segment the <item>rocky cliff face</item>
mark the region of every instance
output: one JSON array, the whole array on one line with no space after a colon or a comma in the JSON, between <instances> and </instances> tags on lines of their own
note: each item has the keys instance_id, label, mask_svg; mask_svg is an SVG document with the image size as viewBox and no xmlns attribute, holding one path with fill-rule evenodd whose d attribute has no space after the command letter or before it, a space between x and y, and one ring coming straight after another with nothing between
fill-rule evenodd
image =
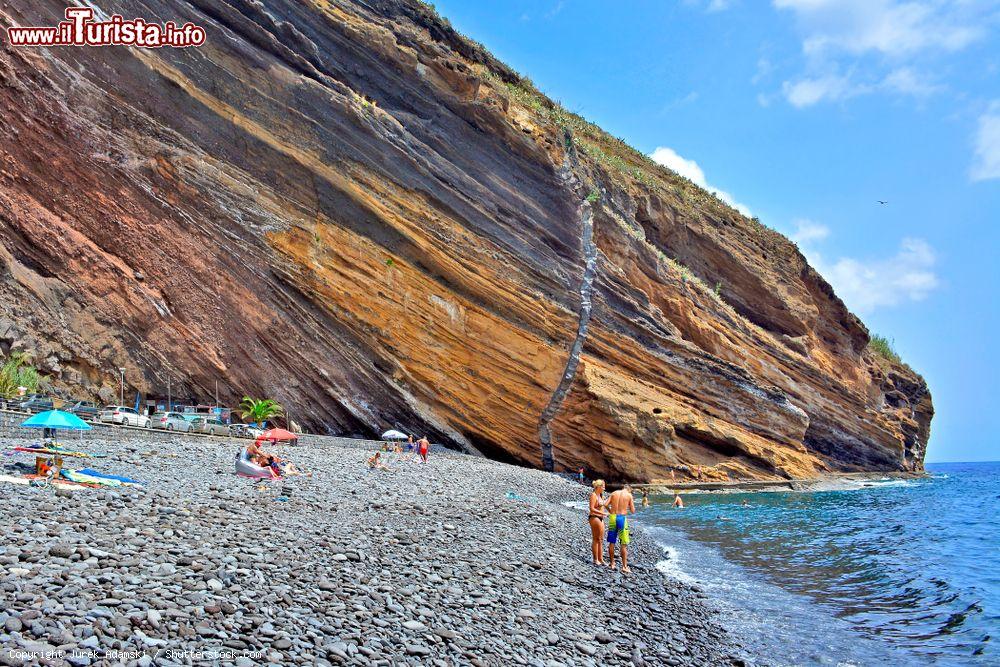
<instances>
[{"instance_id":1,"label":"rocky cliff face","mask_svg":"<svg viewBox=\"0 0 1000 667\"><path fill-rule=\"evenodd\" d=\"M60 388L112 397L117 393L116 369L124 366L130 391L164 394L169 376L175 395L212 396L232 404L245 393L272 396L287 404L294 419L321 432L371 434L393 425L491 456L537 466L549 455L556 469L587 468L614 479L811 477L829 470L920 470L933 410L925 382L908 368L877 358L867 349L868 333L790 242L554 104L417 0L166 0L101 2L103 14L202 24L209 34L205 46L190 49L0 48L0 352L27 350ZM11 0L0 5L0 25L56 25L64 2Z\"/></svg>"}]
</instances>

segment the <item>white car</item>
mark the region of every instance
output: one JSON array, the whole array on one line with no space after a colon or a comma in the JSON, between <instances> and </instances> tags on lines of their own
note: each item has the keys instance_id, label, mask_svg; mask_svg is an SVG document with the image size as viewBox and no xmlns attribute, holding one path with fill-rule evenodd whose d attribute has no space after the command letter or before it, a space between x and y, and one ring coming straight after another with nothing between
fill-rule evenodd
<instances>
[{"instance_id":1,"label":"white car","mask_svg":"<svg viewBox=\"0 0 1000 667\"><path fill-rule=\"evenodd\" d=\"M230 436L230 428L220 420L215 418L204 416L200 416L190 421L193 432L200 433L216 436Z\"/></svg>"},{"instance_id":2,"label":"white car","mask_svg":"<svg viewBox=\"0 0 1000 667\"><path fill-rule=\"evenodd\" d=\"M150 417L138 413L135 409L123 406L106 406L100 412L98 416L98 421L105 423L112 423L125 426L132 426L144 428L150 428L151 422Z\"/></svg>"},{"instance_id":3,"label":"white car","mask_svg":"<svg viewBox=\"0 0 1000 667\"><path fill-rule=\"evenodd\" d=\"M152 417L152 428L188 433L192 430L192 426L190 422L184 419L180 413L172 412L156 412Z\"/></svg>"}]
</instances>

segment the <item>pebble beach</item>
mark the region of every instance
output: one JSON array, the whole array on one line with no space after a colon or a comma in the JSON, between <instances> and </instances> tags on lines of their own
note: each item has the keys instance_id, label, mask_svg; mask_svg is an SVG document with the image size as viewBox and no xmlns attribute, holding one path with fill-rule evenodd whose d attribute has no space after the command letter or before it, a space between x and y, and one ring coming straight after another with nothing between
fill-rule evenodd
<instances>
[{"instance_id":1,"label":"pebble beach","mask_svg":"<svg viewBox=\"0 0 1000 667\"><path fill-rule=\"evenodd\" d=\"M655 567L663 550L643 532L641 511L634 524L628 576L591 565L585 513L564 503L585 501L589 488L556 476L435 448L427 465L387 457L391 471L369 471L364 464L375 445L311 437L298 446L274 449L314 475L261 484L233 474L233 458L245 441L188 437L103 428L63 444L106 457L66 463L145 481L145 488L62 489L2 483L0 562L0 661L4 664L467 665L741 665L750 659L699 589L664 577ZM5 437L4 449L28 441ZM4 464L29 457L3 457Z\"/></svg>"}]
</instances>

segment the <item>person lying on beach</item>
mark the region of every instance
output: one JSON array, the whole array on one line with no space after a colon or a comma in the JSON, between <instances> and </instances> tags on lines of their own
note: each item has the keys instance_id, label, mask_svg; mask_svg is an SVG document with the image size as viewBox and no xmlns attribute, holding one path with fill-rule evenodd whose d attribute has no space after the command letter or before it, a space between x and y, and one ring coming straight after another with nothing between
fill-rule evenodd
<instances>
[{"instance_id":1,"label":"person lying on beach","mask_svg":"<svg viewBox=\"0 0 1000 667\"><path fill-rule=\"evenodd\" d=\"M256 441L247 446L247 451L250 460L257 465L265 468L269 467L279 476L285 477L300 476L311 477L313 472L308 472L298 469L292 462L284 460L275 455L264 452L260 446Z\"/></svg>"},{"instance_id":2,"label":"person lying on beach","mask_svg":"<svg viewBox=\"0 0 1000 667\"><path fill-rule=\"evenodd\" d=\"M608 517L609 522L607 536L609 555L610 567L616 570L616 558L615 549L616 545L620 547L622 566L622 573L629 573L627 550L627 546L630 541L629 528L627 516L636 512L630 485L626 484L623 488L612 493L607 504L610 513Z\"/></svg>"},{"instance_id":3,"label":"person lying on beach","mask_svg":"<svg viewBox=\"0 0 1000 667\"><path fill-rule=\"evenodd\" d=\"M679 494L675 493L675 497L672 506L673 508L684 509L684 504Z\"/></svg>"},{"instance_id":4,"label":"person lying on beach","mask_svg":"<svg viewBox=\"0 0 1000 667\"><path fill-rule=\"evenodd\" d=\"M389 471L390 469L381 459L381 451L376 451L373 456L368 459L367 464L368 468L374 470L384 470Z\"/></svg>"},{"instance_id":5,"label":"person lying on beach","mask_svg":"<svg viewBox=\"0 0 1000 667\"><path fill-rule=\"evenodd\" d=\"M605 529L604 521L607 514L604 496L605 482L599 479L592 482L593 490L589 498L589 513L588 520L592 533L592 556L594 565L605 565L603 558L603 540Z\"/></svg>"},{"instance_id":6,"label":"person lying on beach","mask_svg":"<svg viewBox=\"0 0 1000 667\"><path fill-rule=\"evenodd\" d=\"M303 471L297 468L292 462L278 459L278 465L281 470L280 474L285 477L297 476L312 477L312 472Z\"/></svg>"},{"instance_id":7,"label":"person lying on beach","mask_svg":"<svg viewBox=\"0 0 1000 667\"><path fill-rule=\"evenodd\" d=\"M263 451L258 442L255 441L247 446L246 450L250 460L257 465L263 467L271 467L278 463L278 458Z\"/></svg>"}]
</instances>

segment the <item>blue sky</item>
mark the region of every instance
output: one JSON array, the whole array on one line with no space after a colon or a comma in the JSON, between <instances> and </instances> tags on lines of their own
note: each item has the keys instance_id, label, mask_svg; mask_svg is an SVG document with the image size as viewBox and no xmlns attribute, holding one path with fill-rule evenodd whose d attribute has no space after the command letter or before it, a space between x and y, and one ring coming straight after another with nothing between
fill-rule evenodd
<instances>
[{"instance_id":1,"label":"blue sky","mask_svg":"<svg viewBox=\"0 0 1000 667\"><path fill-rule=\"evenodd\" d=\"M772 0L637 0L610 3L605 0L440 0L435 5L459 30L482 43L554 99L696 181L793 238L871 330L891 338L902 357L929 380L936 408L928 461L998 460L1000 449L994 418L1000 416L1000 354L997 350L1000 226L1000 0Z\"/></svg>"}]
</instances>

